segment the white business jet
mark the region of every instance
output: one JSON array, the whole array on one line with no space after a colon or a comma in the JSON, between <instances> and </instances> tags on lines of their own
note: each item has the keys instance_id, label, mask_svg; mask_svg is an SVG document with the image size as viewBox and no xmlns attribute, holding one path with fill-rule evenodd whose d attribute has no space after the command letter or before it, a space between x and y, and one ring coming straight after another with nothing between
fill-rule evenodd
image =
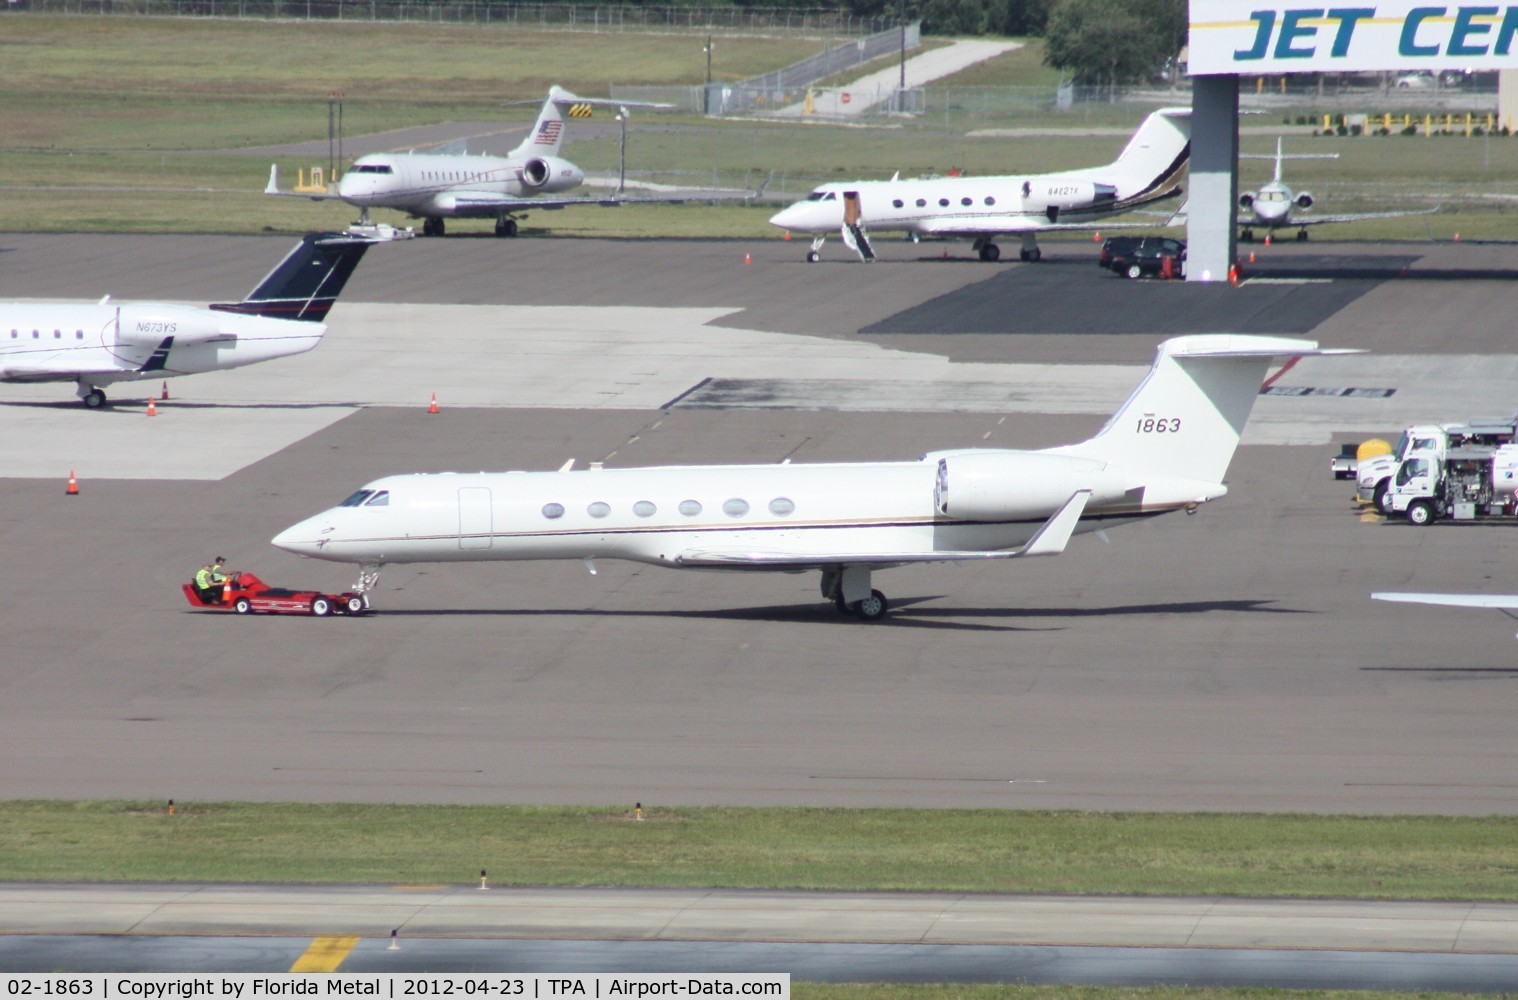
<instances>
[{"instance_id":1,"label":"white business jet","mask_svg":"<svg viewBox=\"0 0 1518 1000\"><path fill-rule=\"evenodd\" d=\"M339 180L335 194L280 190L277 165L272 166L265 194L340 200L361 208L360 226L370 226L370 208L392 208L424 220L422 235L443 236L446 218L495 218L495 235L508 237L517 235L519 213L529 209L554 209L583 204L610 206L634 202L676 202L690 200L686 197L624 197L620 191L610 197L548 197L582 186L585 174L579 166L559 156L567 118L589 118L595 106L616 107L623 116L631 108L664 109L672 105L579 97L558 86L551 87L535 123L521 143L504 157L455 153L377 153L358 158Z\"/></svg>"},{"instance_id":2,"label":"white business jet","mask_svg":"<svg viewBox=\"0 0 1518 1000\"><path fill-rule=\"evenodd\" d=\"M822 594L846 613L877 620L887 611L886 597L871 587L872 571L913 563L1057 555L1073 535L1200 506L1227 493L1223 478L1272 358L1335 353L1307 340L1223 334L1178 337L1161 343L1149 374L1106 426L1087 442L1039 451L972 449L938 451L905 462L704 466L573 470L573 461L554 472L404 474L371 481L338 505L279 533L272 544L300 555L360 565L359 593L370 590L387 563L549 559L623 559L676 568L797 572L820 569Z\"/></svg>"},{"instance_id":3,"label":"white business jet","mask_svg":"<svg viewBox=\"0 0 1518 1000\"><path fill-rule=\"evenodd\" d=\"M1295 192L1282 180L1282 161L1290 159L1338 159L1338 153L1284 154L1282 140L1278 137L1276 154L1240 154L1238 159L1257 159L1274 160L1274 177L1254 192L1245 192L1239 196L1239 206L1247 211L1238 217L1237 222L1242 228L1240 235L1245 243L1254 240L1254 229L1262 229L1272 235L1277 229L1297 228L1296 240L1307 241L1309 226L1331 223L1341 223L1371 219L1403 217L1434 213L1437 209L1293 217L1293 209L1308 210L1316 203L1313 195L1307 191Z\"/></svg>"},{"instance_id":4,"label":"white business jet","mask_svg":"<svg viewBox=\"0 0 1518 1000\"><path fill-rule=\"evenodd\" d=\"M308 234L241 302L213 304L206 308L152 302L112 303L108 296L93 304L64 302L0 303L0 383L74 381L85 406L98 409L107 402L102 386L117 382L170 377L233 368L313 350L326 330L324 318L372 241L333 233Z\"/></svg>"},{"instance_id":5,"label":"white business jet","mask_svg":"<svg viewBox=\"0 0 1518 1000\"><path fill-rule=\"evenodd\" d=\"M997 261L1001 255L997 237L1014 234L1022 239L1021 260L1036 261L1042 256L1036 240L1039 232L1091 230L1097 228L1132 228L1143 224L1109 225L1110 218L1181 193L1179 178L1189 158L1190 108L1168 108L1149 114L1115 162L1106 166L1039 175L966 176L925 179L828 183L771 217L769 222L778 228L815 235L806 259L816 263L828 232L839 232L844 243L868 261L876 258L868 236L871 231L904 231L911 235L970 238L982 261Z\"/></svg>"}]
</instances>

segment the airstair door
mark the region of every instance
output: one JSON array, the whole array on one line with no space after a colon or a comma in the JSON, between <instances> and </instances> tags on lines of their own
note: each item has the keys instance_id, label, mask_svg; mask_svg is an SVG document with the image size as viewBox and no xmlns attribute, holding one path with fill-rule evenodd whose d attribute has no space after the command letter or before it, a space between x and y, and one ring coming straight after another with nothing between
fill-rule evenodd
<instances>
[{"instance_id":1,"label":"airstair door","mask_svg":"<svg viewBox=\"0 0 1518 1000\"><path fill-rule=\"evenodd\" d=\"M860 198L858 191L845 191L843 195L844 201L844 225L854 227L858 225L861 217Z\"/></svg>"},{"instance_id":2,"label":"airstair door","mask_svg":"<svg viewBox=\"0 0 1518 1000\"><path fill-rule=\"evenodd\" d=\"M461 549L489 549L492 544L493 521L491 489L473 487L458 489L459 523L459 545Z\"/></svg>"}]
</instances>

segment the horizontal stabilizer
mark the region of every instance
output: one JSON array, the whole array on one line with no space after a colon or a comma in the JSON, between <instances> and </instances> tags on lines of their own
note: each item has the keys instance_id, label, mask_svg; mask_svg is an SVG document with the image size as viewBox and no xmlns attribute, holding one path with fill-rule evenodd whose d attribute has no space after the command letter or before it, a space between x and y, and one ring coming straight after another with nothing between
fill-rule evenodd
<instances>
[{"instance_id":1,"label":"horizontal stabilizer","mask_svg":"<svg viewBox=\"0 0 1518 1000\"><path fill-rule=\"evenodd\" d=\"M1453 594L1376 592L1371 594L1372 599L1395 602L1427 604L1433 605L1511 610L1518 610L1518 595Z\"/></svg>"}]
</instances>

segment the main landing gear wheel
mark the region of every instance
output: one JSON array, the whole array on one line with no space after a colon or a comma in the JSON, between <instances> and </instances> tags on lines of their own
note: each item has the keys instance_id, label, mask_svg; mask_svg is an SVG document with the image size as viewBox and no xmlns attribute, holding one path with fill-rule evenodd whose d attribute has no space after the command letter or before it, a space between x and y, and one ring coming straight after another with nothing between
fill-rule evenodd
<instances>
[{"instance_id":1,"label":"main landing gear wheel","mask_svg":"<svg viewBox=\"0 0 1518 1000\"><path fill-rule=\"evenodd\" d=\"M870 596L856 603L853 608L854 612L861 618L867 620L878 620L884 616L888 607L887 600L880 590L872 590Z\"/></svg>"},{"instance_id":2,"label":"main landing gear wheel","mask_svg":"<svg viewBox=\"0 0 1518 1000\"><path fill-rule=\"evenodd\" d=\"M871 621L878 620L883 617L888 609L888 603L886 598L880 590L872 590L869 596L860 601L849 603L845 602L841 592L834 597L835 605L841 614L852 615Z\"/></svg>"},{"instance_id":3,"label":"main landing gear wheel","mask_svg":"<svg viewBox=\"0 0 1518 1000\"><path fill-rule=\"evenodd\" d=\"M441 237L445 235L445 224L444 219L428 217L424 219L422 231L423 236L434 236Z\"/></svg>"},{"instance_id":4,"label":"main landing gear wheel","mask_svg":"<svg viewBox=\"0 0 1518 1000\"><path fill-rule=\"evenodd\" d=\"M1300 229L1296 237L1297 241L1302 242L1308 241L1309 237L1308 229Z\"/></svg>"},{"instance_id":5,"label":"main landing gear wheel","mask_svg":"<svg viewBox=\"0 0 1518 1000\"><path fill-rule=\"evenodd\" d=\"M84 404L87 408L100 408L104 406L106 402L106 396L104 392L98 388L94 388L81 397Z\"/></svg>"},{"instance_id":6,"label":"main landing gear wheel","mask_svg":"<svg viewBox=\"0 0 1518 1000\"><path fill-rule=\"evenodd\" d=\"M1036 248L1032 249L1024 249L1020 251L1020 260L1027 262L1038 262L1041 258L1041 249Z\"/></svg>"},{"instance_id":7,"label":"main landing gear wheel","mask_svg":"<svg viewBox=\"0 0 1518 1000\"><path fill-rule=\"evenodd\" d=\"M518 225L516 220L507 218L497 220L495 228L495 235L499 237L515 237L518 233Z\"/></svg>"},{"instance_id":8,"label":"main landing gear wheel","mask_svg":"<svg viewBox=\"0 0 1518 1000\"><path fill-rule=\"evenodd\" d=\"M312 599L311 606L311 613L315 616L322 617L330 615L332 610L332 603L325 597L319 596Z\"/></svg>"},{"instance_id":9,"label":"main landing gear wheel","mask_svg":"<svg viewBox=\"0 0 1518 1000\"><path fill-rule=\"evenodd\" d=\"M993 243L989 243L982 245L979 251L979 256L982 261L989 262L994 262L999 260L1000 254L999 246Z\"/></svg>"}]
</instances>

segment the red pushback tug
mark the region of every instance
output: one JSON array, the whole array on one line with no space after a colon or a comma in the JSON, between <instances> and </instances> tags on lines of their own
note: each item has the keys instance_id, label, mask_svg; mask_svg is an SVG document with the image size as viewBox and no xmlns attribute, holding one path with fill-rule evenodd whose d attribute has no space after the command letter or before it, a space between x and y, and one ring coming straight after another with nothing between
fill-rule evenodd
<instances>
[{"instance_id":1,"label":"red pushback tug","mask_svg":"<svg viewBox=\"0 0 1518 1000\"><path fill-rule=\"evenodd\" d=\"M183 584L182 588L187 599L195 609L230 611L240 614L248 614L256 612L324 616L336 613L359 616L368 610L363 595L353 592L330 594L308 590L294 590L271 587L249 572L242 572L231 577L226 588L224 601L206 602L192 583Z\"/></svg>"}]
</instances>

